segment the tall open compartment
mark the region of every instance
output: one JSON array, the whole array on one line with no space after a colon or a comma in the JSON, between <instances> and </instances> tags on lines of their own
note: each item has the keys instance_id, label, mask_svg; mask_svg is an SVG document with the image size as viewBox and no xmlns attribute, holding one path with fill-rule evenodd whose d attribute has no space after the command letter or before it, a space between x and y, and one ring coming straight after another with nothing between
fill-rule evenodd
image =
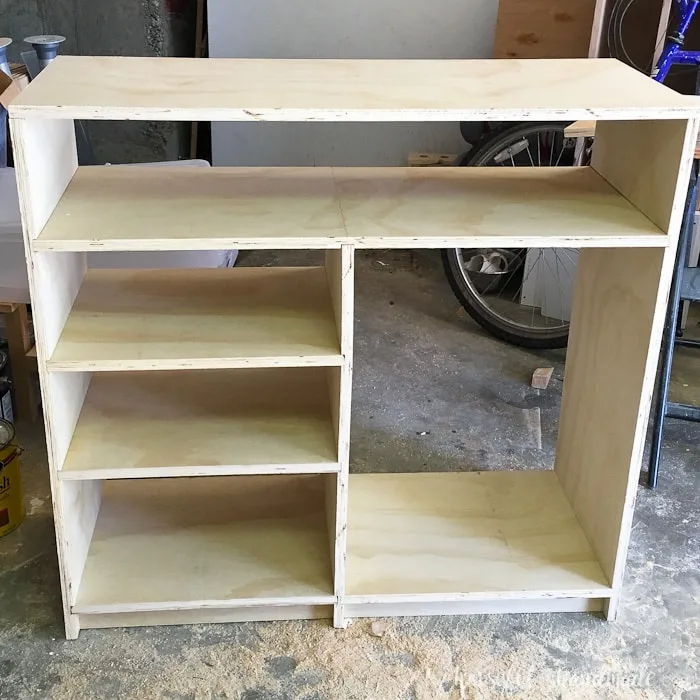
<instances>
[{"instance_id":1,"label":"tall open compartment","mask_svg":"<svg viewBox=\"0 0 700 700\"><path fill-rule=\"evenodd\" d=\"M289 61L60 57L11 105L10 112L37 342L67 637L87 627L332 616L339 628L356 616L479 612L596 611L616 616L668 291L697 129L697 105L613 60L531 61ZM359 248L580 247L555 468L551 472L349 474L355 250ZM584 168L491 169L325 168L214 168L210 169L77 167L75 119L315 121L570 120L598 118L592 165ZM211 249L324 249L326 262L319 267L170 271L86 270L86 252Z\"/></svg>"}]
</instances>

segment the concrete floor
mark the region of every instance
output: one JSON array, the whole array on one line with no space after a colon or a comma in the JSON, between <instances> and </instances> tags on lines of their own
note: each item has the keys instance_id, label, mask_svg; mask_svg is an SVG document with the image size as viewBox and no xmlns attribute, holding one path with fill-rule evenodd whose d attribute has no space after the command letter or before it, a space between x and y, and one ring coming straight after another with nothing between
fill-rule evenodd
<instances>
[{"instance_id":1,"label":"concrete floor","mask_svg":"<svg viewBox=\"0 0 700 700\"><path fill-rule=\"evenodd\" d=\"M609 624L589 614L560 614L394 619L381 637L371 634L370 621L357 621L346 631L334 631L327 621L260 623L83 631L77 641L64 641L45 454L41 428L21 428L28 518L19 530L0 541L0 699L30 698L232 698L244 700L400 700L535 698L585 699L632 698L700 700L700 426L670 420L666 433L660 489L654 493L640 487L622 609L617 622ZM371 251L358 257L356 366L352 461L354 471L373 471L546 468L553 465L564 351L530 352L511 347L490 338L461 313L433 252ZM682 389L698 402L698 359L686 354L679 362ZM529 389L529 377L536 366L555 365L555 378L546 392ZM541 409L541 445L533 428L533 409ZM243 264L260 260L252 255Z\"/></svg>"}]
</instances>

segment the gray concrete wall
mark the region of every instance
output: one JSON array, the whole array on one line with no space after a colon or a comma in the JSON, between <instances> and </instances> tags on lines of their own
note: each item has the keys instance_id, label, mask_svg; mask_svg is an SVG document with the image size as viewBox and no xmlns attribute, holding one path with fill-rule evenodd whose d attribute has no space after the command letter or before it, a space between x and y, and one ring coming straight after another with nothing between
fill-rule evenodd
<instances>
[{"instance_id":1,"label":"gray concrete wall","mask_svg":"<svg viewBox=\"0 0 700 700\"><path fill-rule=\"evenodd\" d=\"M10 60L19 61L19 52L30 48L22 41L25 36L44 33L63 34L67 39L62 48L63 54L153 56L192 55L194 43L194 18L195 0L0 0L0 35L10 36L14 41L10 51ZM97 162L113 163L175 160L186 155L189 144L189 124L138 122L92 122L87 125Z\"/></svg>"}]
</instances>

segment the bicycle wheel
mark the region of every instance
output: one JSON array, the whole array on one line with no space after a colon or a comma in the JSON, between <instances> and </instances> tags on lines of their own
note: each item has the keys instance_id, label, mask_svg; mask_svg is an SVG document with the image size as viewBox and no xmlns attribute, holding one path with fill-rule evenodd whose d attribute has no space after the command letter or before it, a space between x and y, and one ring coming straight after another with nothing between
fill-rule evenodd
<instances>
[{"instance_id":1,"label":"bicycle wheel","mask_svg":"<svg viewBox=\"0 0 700 700\"><path fill-rule=\"evenodd\" d=\"M569 328L569 313L578 249L566 248L536 249L470 249L459 248L442 250L443 266L453 291L469 315L479 324L494 335L510 343L529 348L561 348L567 345ZM565 138L563 123L524 123L506 129L471 153L466 154L458 165L485 167L506 167L571 166L582 159L576 151L577 139Z\"/></svg>"}]
</instances>

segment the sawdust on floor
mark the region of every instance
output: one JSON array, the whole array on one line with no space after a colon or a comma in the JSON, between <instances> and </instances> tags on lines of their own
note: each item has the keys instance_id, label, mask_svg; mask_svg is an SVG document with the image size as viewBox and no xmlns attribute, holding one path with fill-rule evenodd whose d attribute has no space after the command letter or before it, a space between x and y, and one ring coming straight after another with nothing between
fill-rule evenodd
<instances>
[{"instance_id":1,"label":"sawdust on floor","mask_svg":"<svg viewBox=\"0 0 700 700\"><path fill-rule=\"evenodd\" d=\"M476 632L456 647L436 634L404 634L391 619L386 622L386 631L380 638L372 634L371 621L360 620L345 630L334 630L326 621L256 624L253 644L239 644L234 637L200 649L194 636L192 645L179 659L164 658L162 664L153 664L153 657L148 659L148 673L139 673L138 658L130 659L134 664L132 684L119 697L138 698L172 698L256 700L287 698L298 700L400 700L479 700L556 698L560 700L661 700L662 695L640 686L639 679L624 678L614 660L602 657L599 672L578 675L569 668L565 671L545 663L540 645L527 639L495 651L492 638L488 631ZM51 696L57 700L92 697L93 676L83 667L78 675L73 664L57 669L62 679ZM90 654L90 664L97 670L116 663L124 670L123 640L113 648L114 658L104 648L101 655ZM147 658L141 639L139 655Z\"/></svg>"}]
</instances>

